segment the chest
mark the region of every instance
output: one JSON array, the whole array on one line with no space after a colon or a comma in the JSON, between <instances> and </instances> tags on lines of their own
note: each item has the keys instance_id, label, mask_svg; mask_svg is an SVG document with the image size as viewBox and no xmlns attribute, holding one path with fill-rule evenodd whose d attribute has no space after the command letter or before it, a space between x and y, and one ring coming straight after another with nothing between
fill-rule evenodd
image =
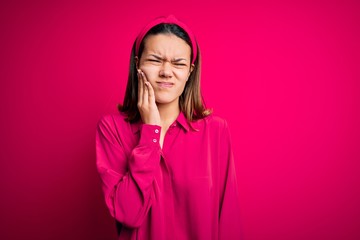
<instances>
[{"instance_id":1,"label":"chest","mask_svg":"<svg viewBox=\"0 0 360 240\"><path fill-rule=\"evenodd\" d=\"M221 153L219 146L219 136L209 131L185 131L178 127L171 127L162 135L162 147L159 161L160 167L155 174L156 179L160 182L166 181L166 179L170 180L180 186L184 185L195 184L199 182L208 182L208 186L211 183L219 167L219 161ZM132 149L135 148L139 141L140 137L139 134L134 136L133 140L126 150L128 156L130 156Z\"/></svg>"}]
</instances>

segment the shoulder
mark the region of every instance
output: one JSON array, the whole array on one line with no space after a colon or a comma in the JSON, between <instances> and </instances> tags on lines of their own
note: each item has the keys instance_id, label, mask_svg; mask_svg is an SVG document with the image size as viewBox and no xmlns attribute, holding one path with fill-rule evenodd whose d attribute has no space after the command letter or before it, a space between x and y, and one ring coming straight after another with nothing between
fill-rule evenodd
<instances>
[{"instance_id":1,"label":"shoulder","mask_svg":"<svg viewBox=\"0 0 360 240\"><path fill-rule=\"evenodd\" d=\"M224 128L226 128L228 124L226 119L213 113L203 119L207 122L207 123L213 127Z\"/></svg>"},{"instance_id":2,"label":"shoulder","mask_svg":"<svg viewBox=\"0 0 360 240\"><path fill-rule=\"evenodd\" d=\"M115 113L107 113L100 115L100 116L97 121L97 125L108 124L124 124L122 123L126 122L126 114L125 114L121 112L117 112Z\"/></svg>"},{"instance_id":3,"label":"shoulder","mask_svg":"<svg viewBox=\"0 0 360 240\"><path fill-rule=\"evenodd\" d=\"M126 114L121 112L118 112L114 113L109 113L103 114L98 118L97 123L97 130L103 131L106 130L112 132L119 132L119 130L123 131L129 128L130 128L130 123L126 121Z\"/></svg>"},{"instance_id":4,"label":"shoulder","mask_svg":"<svg viewBox=\"0 0 360 240\"><path fill-rule=\"evenodd\" d=\"M199 128L202 129L207 129L211 131L219 131L221 132L227 129L228 128L228 124L226 119L213 113L211 113L211 114L202 119L198 120L195 123L194 121L194 126Z\"/></svg>"}]
</instances>

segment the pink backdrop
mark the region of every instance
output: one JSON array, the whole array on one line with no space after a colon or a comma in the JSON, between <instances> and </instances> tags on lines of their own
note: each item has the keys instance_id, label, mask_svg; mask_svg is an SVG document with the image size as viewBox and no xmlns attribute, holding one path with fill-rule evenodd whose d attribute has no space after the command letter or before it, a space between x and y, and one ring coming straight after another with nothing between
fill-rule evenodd
<instances>
[{"instance_id":1,"label":"pink backdrop","mask_svg":"<svg viewBox=\"0 0 360 240\"><path fill-rule=\"evenodd\" d=\"M243 230L244 239L279 240L360 239L360 76L359 31L360 9L358 1L261 1L240 3L227 1L194 2L190 1L138 1L131 3L92 1L84 3L69 1L30 1L22 3L15 1L1 1L0 10L1 54L1 114L0 123L1 137L1 201L0 239L116 239L114 224L105 206L95 165L95 125L101 114L117 111L114 106L123 99L131 45L141 27L154 17L171 13L189 25L197 36L203 55L203 90L208 106L214 108L215 113L227 119L231 128L241 197L242 221L239 225Z\"/></svg>"}]
</instances>

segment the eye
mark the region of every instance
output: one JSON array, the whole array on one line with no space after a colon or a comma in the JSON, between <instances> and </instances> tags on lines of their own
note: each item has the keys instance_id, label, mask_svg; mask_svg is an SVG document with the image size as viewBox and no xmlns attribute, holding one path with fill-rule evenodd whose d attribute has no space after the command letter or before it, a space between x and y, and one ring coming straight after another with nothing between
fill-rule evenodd
<instances>
[{"instance_id":1,"label":"eye","mask_svg":"<svg viewBox=\"0 0 360 240\"><path fill-rule=\"evenodd\" d=\"M148 59L148 61L160 63L160 60L150 59Z\"/></svg>"},{"instance_id":2,"label":"eye","mask_svg":"<svg viewBox=\"0 0 360 240\"><path fill-rule=\"evenodd\" d=\"M174 63L173 63L175 67L179 68L183 68L187 66L185 63L176 62Z\"/></svg>"}]
</instances>

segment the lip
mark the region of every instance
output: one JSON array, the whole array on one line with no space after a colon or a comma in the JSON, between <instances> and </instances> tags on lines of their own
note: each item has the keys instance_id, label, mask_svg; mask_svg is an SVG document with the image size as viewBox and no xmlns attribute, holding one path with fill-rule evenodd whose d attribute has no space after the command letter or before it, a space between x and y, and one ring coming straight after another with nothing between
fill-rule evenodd
<instances>
[{"instance_id":1,"label":"lip","mask_svg":"<svg viewBox=\"0 0 360 240\"><path fill-rule=\"evenodd\" d=\"M174 86L174 83L168 82L156 82L159 87L166 88L170 88Z\"/></svg>"}]
</instances>

